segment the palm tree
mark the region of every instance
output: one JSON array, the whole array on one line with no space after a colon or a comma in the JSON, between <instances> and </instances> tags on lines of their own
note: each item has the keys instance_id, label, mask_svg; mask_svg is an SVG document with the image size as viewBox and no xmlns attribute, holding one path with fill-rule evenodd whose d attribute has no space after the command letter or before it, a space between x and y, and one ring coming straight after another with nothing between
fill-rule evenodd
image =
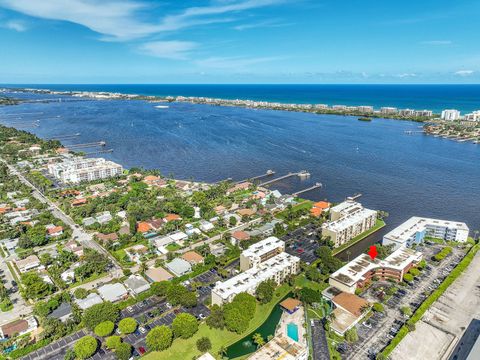
<instances>
[{"instance_id":1,"label":"palm tree","mask_svg":"<svg viewBox=\"0 0 480 360\"><path fill-rule=\"evenodd\" d=\"M257 345L257 349L258 348L262 347L265 343L265 341L263 337L260 333L255 333L252 338L253 338L254 343Z\"/></svg>"},{"instance_id":2,"label":"palm tree","mask_svg":"<svg viewBox=\"0 0 480 360\"><path fill-rule=\"evenodd\" d=\"M147 271L148 270L148 266L146 262L142 262L140 265L140 272L143 273Z\"/></svg>"}]
</instances>

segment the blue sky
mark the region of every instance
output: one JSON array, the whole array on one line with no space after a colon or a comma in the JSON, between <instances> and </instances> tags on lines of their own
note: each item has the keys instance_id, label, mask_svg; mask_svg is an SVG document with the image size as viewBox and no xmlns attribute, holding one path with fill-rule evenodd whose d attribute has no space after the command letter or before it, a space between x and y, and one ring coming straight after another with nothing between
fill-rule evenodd
<instances>
[{"instance_id":1,"label":"blue sky","mask_svg":"<svg viewBox=\"0 0 480 360\"><path fill-rule=\"evenodd\" d=\"M0 83L480 83L480 0L343 0L156 0L0 0Z\"/></svg>"}]
</instances>

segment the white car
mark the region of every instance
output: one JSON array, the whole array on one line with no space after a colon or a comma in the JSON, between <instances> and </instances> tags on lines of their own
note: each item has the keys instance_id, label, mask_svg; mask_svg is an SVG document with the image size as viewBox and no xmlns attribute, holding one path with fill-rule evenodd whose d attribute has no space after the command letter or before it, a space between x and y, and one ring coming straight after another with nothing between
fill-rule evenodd
<instances>
[{"instance_id":1,"label":"white car","mask_svg":"<svg viewBox=\"0 0 480 360\"><path fill-rule=\"evenodd\" d=\"M143 327L139 327L139 329L140 333L144 334L146 331L147 330Z\"/></svg>"},{"instance_id":2,"label":"white car","mask_svg":"<svg viewBox=\"0 0 480 360\"><path fill-rule=\"evenodd\" d=\"M133 311L133 310L132 306L128 306L127 309L131 314Z\"/></svg>"}]
</instances>

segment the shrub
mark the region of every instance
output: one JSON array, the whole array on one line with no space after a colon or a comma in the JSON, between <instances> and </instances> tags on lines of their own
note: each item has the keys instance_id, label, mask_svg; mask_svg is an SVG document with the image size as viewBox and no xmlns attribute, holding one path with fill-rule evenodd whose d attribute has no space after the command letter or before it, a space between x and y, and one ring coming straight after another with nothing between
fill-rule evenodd
<instances>
[{"instance_id":1,"label":"shrub","mask_svg":"<svg viewBox=\"0 0 480 360\"><path fill-rule=\"evenodd\" d=\"M210 339L207 337L203 337L199 339L198 339L196 343L197 348L200 352L204 353L210 350L212 346Z\"/></svg>"},{"instance_id":2,"label":"shrub","mask_svg":"<svg viewBox=\"0 0 480 360\"><path fill-rule=\"evenodd\" d=\"M119 316L119 310L117 306L109 302L102 302L104 303L97 304L85 310L83 316L83 320L86 326L90 328L90 329L94 329L96 325L104 321L109 321L116 322Z\"/></svg>"},{"instance_id":3,"label":"shrub","mask_svg":"<svg viewBox=\"0 0 480 360\"><path fill-rule=\"evenodd\" d=\"M107 338L105 342L107 348L111 350L115 350L122 342L121 337L119 336L114 335Z\"/></svg>"},{"instance_id":4,"label":"shrub","mask_svg":"<svg viewBox=\"0 0 480 360\"><path fill-rule=\"evenodd\" d=\"M404 281L408 282L412 282L414 278L413 277L411 274L407 273L408 274L405 274L403 278L404 280Z\"/></svg>"},{"instance_id":5,"label":"shrub","mask_svg":"<svg viewBox=\"0 0 480 360\"><path fill-rule=\"evenodd\" d=\"M415 277L416 277L420 274L420 270L416 269L417 268L413 268L409 270L409 273Z\"/></svg>"},{"instance_id":6,"label":"shrub","mask_svg":"<svg viewBox=\"0 0 480 360\"><path fill-rule=\"evenodd\" d=\"M80 299L85 299L88 295L88 291L86 289L82 288L77 288L74 292L74 294L75 298Z\"/></svg>"},{"instance_id":7,"label":"shrub","mask_svg":"<svg viewBox=\"0 0 480 360\"><path fill-rule=\"evenodd\" d=\"M357 331L355 327L352 328L346 331L345 335L345 339L350 343L354 343L354 342L358 341L358 336Z\"/></svg>"},{"instance_id":8,"label":"shrub","mask_svg":"<svg viewBox=\"0 0 480 360\"><path fill-rule=\"evenodd\" d=\"M112 321L108 321L108 320L99 324L94 328L94 332L97 336L102 337L108 336L111 335L114 329L114 324Z\"/></svg>"},{"instance_id":9,"label":"shrub","mask_svg":"<svg viewBox=\"0 0 480 360\"><path fill-rule=\"evenodd\" d=\"M92 356L96 351L98 346L97 339L91 336L85 336L76 342L73 349L76 356L80 359L86 359Z\"/></svg>"},{"instance_id":10,"label":"shrub","mask_svg":"<svg viewBox=\"0 0 480 360\"><path fill-rule=\"evenodd\" d=\"M123 319L119 322L118 327L121 333L124 334L128 334L133 333L136 329L138 324L134 318L129 317Z\"/></svg>"},{"instance_id":11,"label":"shrub","mask_svg":"<svg viewBox=\"0 0 480 360\"><path fill-rule=\"evenodd\" d=\"M132 351L132 347L130 344L126 343L122 343L116 348L115 353L117 359L122 360L127 360L130 358Z\"/></svg>"},{"instance_id":12,"label":"shrub","mask_svg":"<svg viewBox=\"0 0 480 360\"><path fill-rule=\"evenodd\" d=\"M158 326L154 328L147 334L146 338L146 342L147 346L150 350L159 351L164 350L171 346L173 338L173 334L172 330L168 327L164 325Z\"/></svg>"},{"instance_id":13,"label":"shrub","mask_svg":"<svg viewBox=\"0 0 480 360\"><path fill-rule=\"evenodd\" d=\"M382 312L383 314L384 310L384 306L380 303L379 304L378 302L373 304L373 310L377 312Z\"/></svg>"},{"instance_id":14,"label":"shrub","mask_svg":"<svg viewBox=\"0 0 480 360\"><path fill-rule=\"evenodd\" d=\"M193 336L197 332L198 328L198 322L196 318L192 315L187 313L183 313L178 315L173 321L172 326L172 330L176 337L180 337L184 339L187 339Z\"/></svg>"}]
</instances>

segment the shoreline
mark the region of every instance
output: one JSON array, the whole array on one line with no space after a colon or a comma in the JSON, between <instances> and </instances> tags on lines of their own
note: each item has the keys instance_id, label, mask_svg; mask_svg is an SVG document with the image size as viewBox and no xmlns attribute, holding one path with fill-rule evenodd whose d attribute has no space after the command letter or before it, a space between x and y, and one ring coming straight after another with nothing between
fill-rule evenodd
<instances>
[{"instance_id":1,"label":"shoreline","mask_svg":"<svg viewBox=\"0 0 480 360\"><path fill-rule=\"evenodd\" d=\"M153 103L171 103L175 102L182 103L202 104L214 106L226 106L242 108L302 112L326 115L338 115L388 119L419 122L424 123L439 118L440 114L435 114L429 110L425 110L405 109L401 110L391 107L383 107L379 110L375 110L373 106L361 105L354 106L317 104L309 103L302 104L296 103L288 103L261 101L257 101L246 99L230 99L190 96L165 96L147 95L129 94L113 92L79 91L59 91L47 89L23 88L12 88L2 87L0 91L6 91L28 93L60 95L101 100L141 100Z\"/></svg>"}]
</instances>

